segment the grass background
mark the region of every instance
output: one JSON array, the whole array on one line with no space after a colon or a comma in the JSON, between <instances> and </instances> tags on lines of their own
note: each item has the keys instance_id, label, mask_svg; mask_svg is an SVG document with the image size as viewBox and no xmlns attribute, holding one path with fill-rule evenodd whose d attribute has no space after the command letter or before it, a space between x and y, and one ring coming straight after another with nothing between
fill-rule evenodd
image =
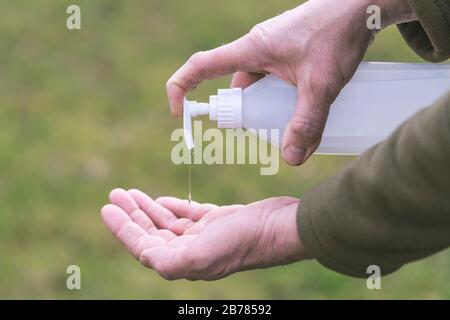
<instances>
[{"instance_id":1,"label":"grass background","mask_svg":"<svg viewBox=\"0 0 450 320\"><path fill-rule=\"evenodd\" d=\"M448 251L405 267L382 281L382 290L368 291L363 280L352 279L327 270L314 261L237 274L216 282L165 281L150 270L145 269L126 253L101 222L99 210L107 201L107 193L116 186L140 188L154 197L167 194L186 198L188 167L173 165L170 159L170 132L181 125L181 120L169 117L165 91L165 81L193 52L214 47L237 38L258 22L299 4L296 0L261 1L255 0L208 1L152 0L145 1L95 0L19 0L1 2L0 10L0 298L257 298L294 299L317 298L450 298L450 256ZM303 168L292 168L282 164L279 175L268 177L259 176L259 166L195 166L193 172L193 199L223 204L250 202L277 195L299 196L314 185L332 175L350 161L351 157L314 156ZM365 60L388 61L420 61L403 41L394 27L380 33ZM65 28L66 6L77 3L82 9L82 31L70 31ZM78 264L82 271L82 290L68 291L65 286L66 269L69 264ZM229 78L206 82L193 94L197 98L204 98L218 87L228 85Z\"/></svg>"}]
</instances>

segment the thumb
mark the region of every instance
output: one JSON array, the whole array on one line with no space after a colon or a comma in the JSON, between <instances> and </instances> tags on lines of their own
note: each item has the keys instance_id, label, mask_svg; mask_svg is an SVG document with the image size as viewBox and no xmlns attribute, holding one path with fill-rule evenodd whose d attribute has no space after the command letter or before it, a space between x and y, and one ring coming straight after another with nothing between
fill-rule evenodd
<instances>
[{"instance_id":1,"label":"thumb","mask_svg":"<svg viewBox=\"0 0 450 320\"><path fill-rule=\"evenodd\" d=\"M282 148L282 153L283 157L288 164L297 166L303 164L316 149L319 146L327 118L329 109L329 103L323 99L317 99L311 98L312 94L309 94L299 86L297 94L298 96L296 110L289 123L284 134Z\"/></svg>"},{"instance_id":2,"label":"thumb","mask_svg":"<svg viewBox=\"0 0 450 320\"><path fill-rule=\"evenodd\" d=\"M153 269L157 272L164 278L168 280L175 280L183 277L189 269L186 257L186 246L172 248L165 246L157 246L144 250L139 257L140 262L145 266Z\"/></svg>"}]
</instances>

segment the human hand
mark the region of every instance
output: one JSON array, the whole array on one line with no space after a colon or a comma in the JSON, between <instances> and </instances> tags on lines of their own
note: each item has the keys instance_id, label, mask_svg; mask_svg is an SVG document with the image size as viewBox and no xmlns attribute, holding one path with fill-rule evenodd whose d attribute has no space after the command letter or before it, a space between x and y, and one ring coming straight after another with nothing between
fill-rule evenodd
<instances>
[{"instance_id":1,"label":"human hand","mask_svg":"<svg viewBox=\"0 0 450 320\"><path fill-rule=\"evenodd\" d=\"M155 270L163 277L170 280L183 278L191 280L215 280L239 271L272 266L294 262L308 257L298 235L296 219L296 213L299 200L287 197L272 198L246 205L217 206L212 204L201 204L193 202L189 205L187 200L170 197L162 197L155 200L138 190L114 189L110 194L111 203L102 208L102 216L105 223L115 236L120 240L133 256L146 266Z\"/></svg>"},{"instance_id":2,"label":"human hand","mask_svg":"<svg viewBox=\"0 0 450 320\"><path fill-rule=\"evenodd\" d=\"M167 82L167 93L172 113L177 116L182 115L182 102L187 92L195 88L201 81L234 73L231 87L245 87L259 79L266 73L272 73L298 87L298 101L295 113L287 127L283 138L282 149L283 158L291 165L300 165L314 152L320 143L330 106L356 70L374 36L373 32L366 27L368 5L379 5L381 9L383 27L395 23L404 22L415 18L407 0L311 0L302 5L257 25L246 35L231 43L215 49L194 54Z\"/></svg>"}]
</instances>

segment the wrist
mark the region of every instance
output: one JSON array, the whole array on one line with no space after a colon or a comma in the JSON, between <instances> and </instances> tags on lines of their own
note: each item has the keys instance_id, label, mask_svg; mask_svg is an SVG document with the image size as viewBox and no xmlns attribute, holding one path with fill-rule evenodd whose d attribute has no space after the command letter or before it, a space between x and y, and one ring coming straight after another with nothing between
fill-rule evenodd
<instances>
[{"instance_id":1,"label":"wrist","mask_svg":"<svg viewBox=\"0 0 450 320\"><path fill-rule=\"evenodd\" d=\"M277 243L277 247L282 252L283 262L288 263L312 258L312 257L304 246L299 234L297 224L297 211L300 200L296 199L292 199L294 200L282 207L280 211L274 216L278 221L278 227L276 232L275 243Z\"/></svg>"},{"instance_id":2,"label":"wrist","mask_svg":"<svg viewBox=\"0 0 450 320\"><path fill-rule=\"evenodd\" d=\"M416 14L408 0L374 0L375 4L379 6L381 10L381 14L382 26L384 28L394 24L404 23L417 20Z\"/></svg>"}]
</instances>

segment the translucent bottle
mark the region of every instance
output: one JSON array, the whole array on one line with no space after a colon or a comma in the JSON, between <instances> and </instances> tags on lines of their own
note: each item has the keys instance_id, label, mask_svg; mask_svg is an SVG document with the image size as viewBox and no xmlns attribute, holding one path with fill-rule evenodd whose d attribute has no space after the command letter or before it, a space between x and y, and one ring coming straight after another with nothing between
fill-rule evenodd
<instances>
[{"instance_id":1,"label":"translucent bottle","mask_svg":"<svg viewBox=\"0 0 450 320\"><path fill-rule=\"evenodd\" d=\"M450 65L393 63L362 63L352 79L342 91L331 107L321 143L315 153L320 154L359 154L384 139L408 118L421 109L427 107L450 90ZM272 75L268 75L247 88L219 89L217 95L210 96L208 103L184 100L184 134L188 149L195 147L192 137L191 118L203 115L209 115L209 119L217 122L219 128L241 128L254 129L257 133L259 129L279 129L281 137L296 108L297 96L297 88Z\"/></svg>"}]
</instances>

